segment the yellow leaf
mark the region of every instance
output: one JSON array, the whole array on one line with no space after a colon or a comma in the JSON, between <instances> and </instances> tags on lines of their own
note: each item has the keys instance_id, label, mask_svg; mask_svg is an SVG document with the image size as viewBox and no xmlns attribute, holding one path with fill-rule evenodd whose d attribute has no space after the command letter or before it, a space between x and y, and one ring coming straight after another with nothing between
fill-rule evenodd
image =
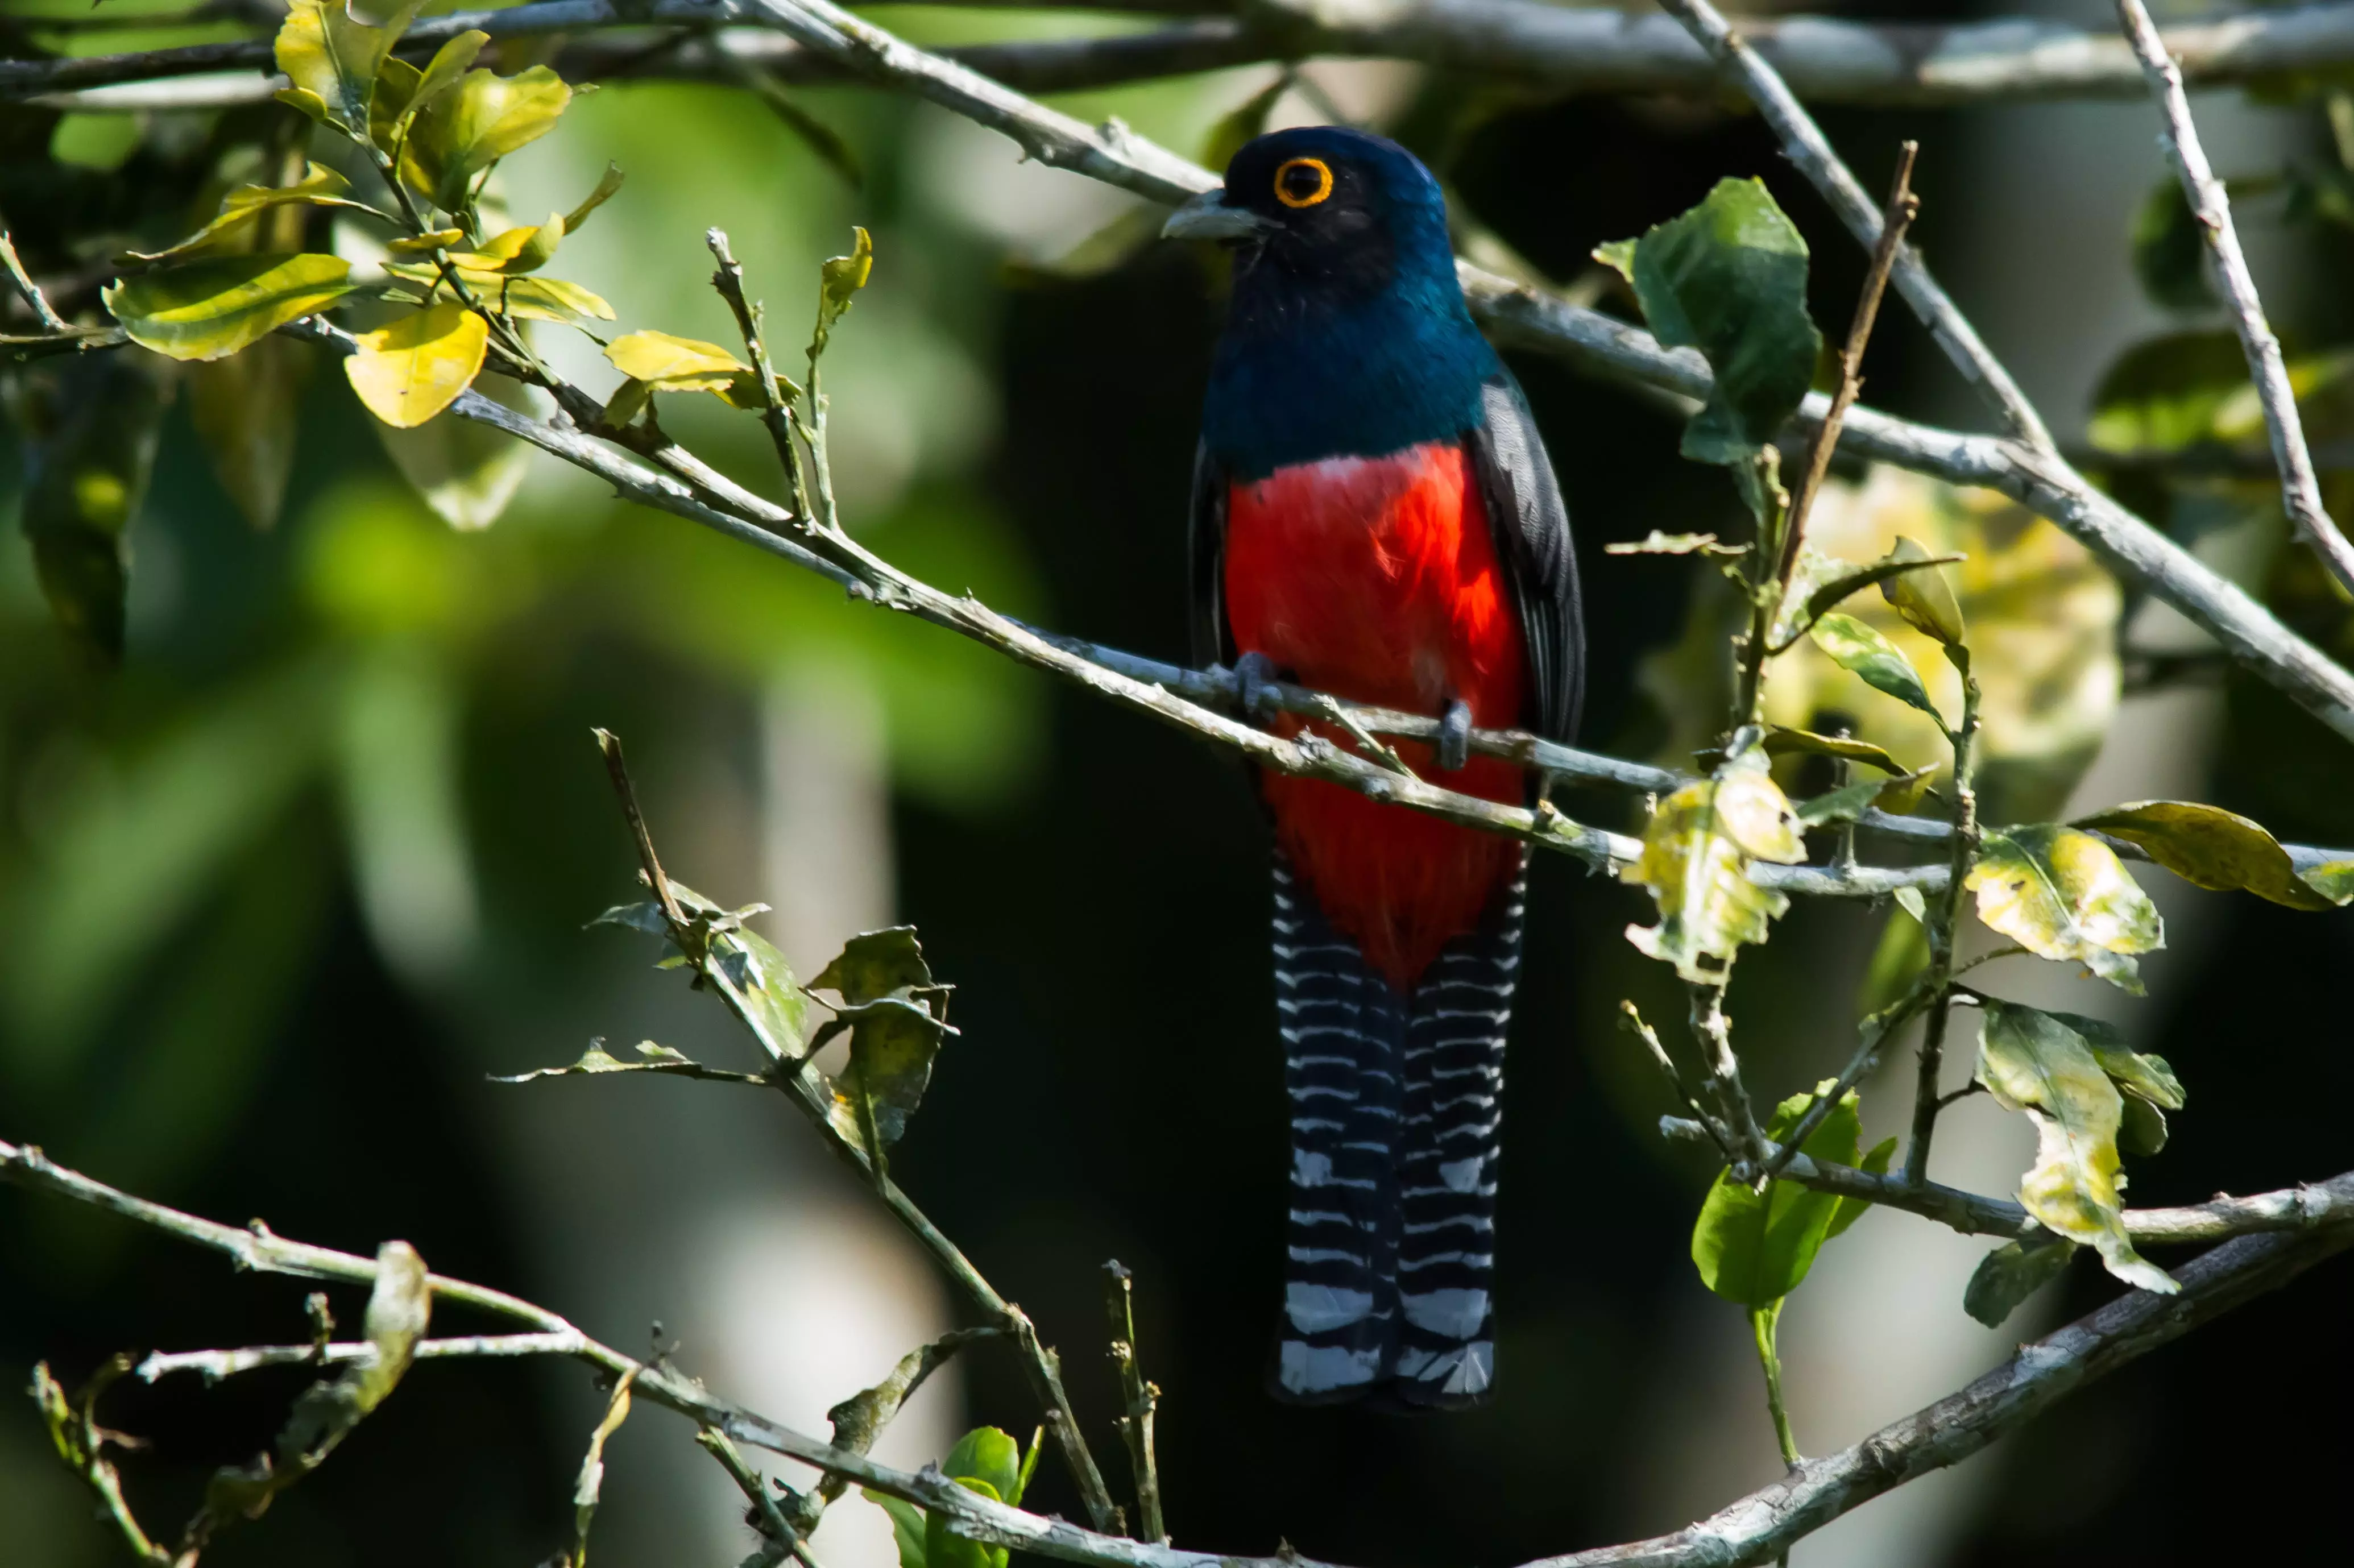
<instances>
[{"instance_id":1,"label":"yellow leaf","mask_svg":"<svg viewBox=\"0 0 2354 1568\"><path fill-rule=\"evenodd\" d=\"M504 274L517 274L534 271L554 256L566 232L566 219L552 213L544 226L509 228L472 252L451 254L451 260L461 268Z\"/></svg>"},{"instance_id":2,"label":"yellow leaf","mask_svg":"<svg viewBox=\"0 0 2354 1568\"><path fill-rule=\"evenodd\" d=\"M484 362L488 327L480 315L455 302L429 306L381 330L359 335L360 349L345 362L345 374L364 404L384 422L400 429L412 429L439 414L470 385Z\"/></svg>"},{"instance_id":3,"label":"yellow leaf","mask_svg":"<svg viewBox=\"0 0 2354 1568\"><path fill-rule=\"evenodd\" d=\"M135 342L177 360L212 360L235 353L284 323L313 314L350 291L349 263L334 256L264 254L204 258L115 282L102 291L101 299Z\"/></svg>"},{"instance_id":4,"label":"yellow leaf","mask_svg":"<svg viewBox=\"0 0 2354 1568\"><path fill-rule=\"evenodd\" d=\"M736 375L750 369L720 345L655 332L637 332L620 337L605 348L606 356L620 373L665 391L718 390L728 386Z\"/></svg>"},{"instance_id":5,"label":"yellow leaf","mask_svg":"<svg viewBox=\"0 0 2354 1568\"><path fill-rule=\"evenodd\" d=\"M576 232L592 213L620 189L625 176L618 165L609 162L605 172L590 194L563 219L566 233Z\"/></svg>"},{"instance_id":6,"label":"yellow leaf","mask_svg":"<svg viewBox=\"0 0 2354 1568\"><path fill-rule=\"evenodd\" d=\"M465 231L458 228L444 228L412 237L404 237L391 240L387 247L391 254L404 256L429 254L437 249L449 249L465 239Z\"/></svg>"},{"instance_id":7,"label":"yellow leaf","mask_svg":"<svg viewBox=\"0 0 2354 1568\"><path fill-rule=\"evenodd\" d=\"M1803 859L1804 846L1791 805L1767 772L1763 756L1754 752L1707 779L1687 785L1659 803L1645 832L1643 853L1621 873L1622 880L1649 887L1660 918L1655 927L1628 927L1627 938L1647 956L1672 964L1682 978L1696 983L1718 983L1742 945L1766 941L1771 922L1787 908L1787 896L1751 882L1747 869L1755 859L1789 863Z\"/></svg>"},{"instance_id":8,"label":"yellow leaf","mask_svg":"<svg viewBox=\"0 0 2354 1568\"><path fill-rule=\"evenodd\" d=\"M196 234L164 250L154 253L129 252L131 260L150 262L175 260L218 248L242 236L241 231L270 209L290 204L305 204L353 208L364 212L375 211L367 204L345 199L350 185L337 171L310 163L302 178L294 185L276 187L249 185L236 187L223 199L217 217Z\"/></svg>"},{"instance_id":9,"label":"yellow leaf","mask_svg":"<svg viewBox=\"0 0 2354 1568\"><path fill-rule=\"evenodd\" d=\"M2094 973L2137 995L2143 991L2133 956L2163 947L2163 926L2156 909L2108 846L2092 835L2055 824L2034 824L1988 834L1966 885L1976 894L1979 920L2039 955L2054 960L2081 962Z\"/></svg>"},{"instance_id":10,"label":"yellow leaf","mask_svg":"<svg viewBox=\"0 0 2354 1568\"><path fill-rule=\"evenodd\" d=\"M309 94L322 104L322 118L350 132L366 134L370 125L370 101L379 70L389 50L421 7L425 0L397 0L384 28L364 25L352 16L345 0L293 0L273 46L276 63L296 90Z\"/></svg>"},{"instance_id":11,"label":"yellow leaf","mask_svg":"<svg viewBox=\"0 0 2354 1568\"><path fill-rule=\"evenodd\" d=\"M483 68L472 70L418 111L410 126L404 168L441 209L453 212L462 209L473 177L493 163L550 131L570 101L572 90L549 67L535 66L512 77L501 77Z\"/></svg>"}]
</instances>

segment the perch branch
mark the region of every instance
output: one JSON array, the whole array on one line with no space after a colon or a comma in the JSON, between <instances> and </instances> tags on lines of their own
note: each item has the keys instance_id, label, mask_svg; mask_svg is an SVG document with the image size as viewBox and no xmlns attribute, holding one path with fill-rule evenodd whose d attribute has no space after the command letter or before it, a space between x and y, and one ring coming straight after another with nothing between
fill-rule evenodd
<instances>
[{"instance_id":1,"label":"perch branch","mask_svg":"<svg viewBox=\"0 0 2354 1568\"><path fill-rule=\"evenodd\" d=\"M2163 136L2186 198L2200 229L2263 408L2289 517L2341 586L2354 591L2354 550L2325 508L2279 343L2268 323L2235 229L2225 188L2211 169L2192 119L2181 69L2169 56L2141 0L2115 0L2120 23L2162 111Z\"/></svg>"}]
</instances>

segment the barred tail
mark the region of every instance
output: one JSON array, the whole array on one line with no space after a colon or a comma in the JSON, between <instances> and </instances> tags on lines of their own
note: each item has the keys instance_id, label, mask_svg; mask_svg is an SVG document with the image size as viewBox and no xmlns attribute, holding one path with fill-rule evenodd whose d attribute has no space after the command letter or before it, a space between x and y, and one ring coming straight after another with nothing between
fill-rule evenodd
<instances>
[{"instance_id":1,"label":"barred tail","mask_svg":"<svg viewBox=\"0 0 2354 1568\"><path fill-rule=\"evenodd\" d=\"M1284 1314L1273 1393L1293 1403L1332 1403L1368 1394L1385 1380L1395 1361L1399 1323L1396 1283L1400 1208L1393 1155L1401 1110L1400 1055L1408 1029L1403 1002L1351 943L1334 931L1278 853L1274 869L1274 947L1278 1018L1291 1110L1292 1154Z\"/></svg>"},{"instance_id":2,"label":"barred tail","mask_svg":"<svg viewBox=\"0 0 2354 1568\"><path fill-rule=\"evenodd\" d=\"M1404 1054L1403 1111L1395 1153L1403 1210L1395 1271L1403 1322L1394 1370L1396 1396L1410 1405L1454 1407L1479 1402L1494 1376L1493 1245L1505 1036L1520 965L1526 874L1523 869L1496 898L1479 929L1448 942L1412 993Z\"/></svg>"}]
</instances>

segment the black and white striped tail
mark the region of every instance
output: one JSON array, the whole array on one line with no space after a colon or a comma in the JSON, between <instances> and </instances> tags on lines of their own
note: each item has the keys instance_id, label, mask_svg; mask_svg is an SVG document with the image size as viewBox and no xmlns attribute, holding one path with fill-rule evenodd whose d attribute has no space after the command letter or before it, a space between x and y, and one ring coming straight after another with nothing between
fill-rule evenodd
<instances>
[{"instance_id":1,"label":"black and white striped tail","mask_svg":"<svg viewBox=\"0 0 2354 1568\"><path fill-rule=\"evenodd\" d=\"M1479 930L1448 943L1409 998L1402 998L1330 924L1279 855L1274 869L1274 947L1278 1018L1292 1116L1292 1154L1284 1314L1274 1385L1278 1397L1301 1404L1335 1402L1379 1393L1423 1407L1469 1404L1484 1396L1493 1372L1492 1246L1503 1042L1519 957L1523 889L1517 877Z\"/></svg>"}]
</instances>

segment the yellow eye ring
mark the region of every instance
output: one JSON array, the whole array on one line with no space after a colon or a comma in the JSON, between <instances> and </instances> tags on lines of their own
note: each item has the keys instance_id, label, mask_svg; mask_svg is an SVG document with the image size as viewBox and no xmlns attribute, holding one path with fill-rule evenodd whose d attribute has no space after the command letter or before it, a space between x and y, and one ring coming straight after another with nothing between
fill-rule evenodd
<instances>
[{"instance_id":1,"label":"yellow eye ring","mask_svg":"<svg viewBox=\"0 0 2354 1568\"><path fill-rule=\"evenodd\" d=\"M1317 205L1327 199L1333 190L1334 179L1330 166L1321 160L1310 157L1299 157L1286 161L1274 172L1273 187L1277 199L1288 207L1303 208ZM1295 194L1295 174L1303 172L1313 176L1314 186L1304 194Z\"/></svg>"}]
</instances>

